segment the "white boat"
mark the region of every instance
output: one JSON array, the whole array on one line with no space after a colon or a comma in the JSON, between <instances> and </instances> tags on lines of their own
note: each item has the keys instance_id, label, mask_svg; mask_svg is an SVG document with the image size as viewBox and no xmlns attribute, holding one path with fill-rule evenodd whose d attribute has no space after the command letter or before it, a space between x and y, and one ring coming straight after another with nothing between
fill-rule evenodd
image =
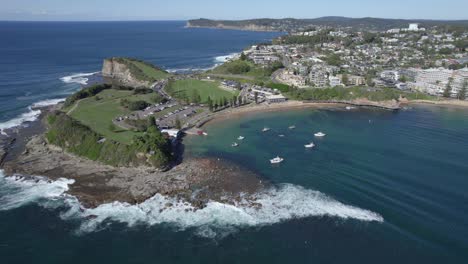
<instances>
[{"instance_id":1,"label":"white boat","mask_svg":"<svg viewBox=\"0 0 468 264\"><path fill-rule=\"evenodd\" d=\"M290 126L289 125L289 129L295 129L297 127L294 125Z\"/></svg>"},{"instance_id":2,"label":"white boat","mask_svg":"<svg viewBox=\"0 0 468 264\"><path fill-rule=\"evenodd\" d=\"M317 137L323 137L327 135L321 132L318 132L313 135Z\"/></svg>"},{"instance_id":3,"label":"white boat","mask_svg":"<svg viewBox=\"0 0 468 264\"><path fill-rule=\"evenodd\" d=\"M208 136L208 133L205 132L201 133L205 136Z\"/></svg>"},{"instance_id":4,"label":"white boat","mask_svg":"<svg viewBox=\"0 0 468 264\"><path fill-rule=\"evenodd\" d=\"M238 143L234 142L234 144L233 142L231 146L233 147L237 147L240 145Z\"/></svg>"},{"instance_id":5,"label":"white boat","mask_svg":"<svg viewBox=\"0 0 468 264\"><path fill-rule=\"evenodd\" d=\"M351 110L355 108L351 106L346 106L346 110Z\"/></svg>"},{"instance_id":6,"label":"white boat","mask_svg":"<svg viewBox=\"0 0 468 264\"><path fill-rule=\"evenodd\" d=\"M278 155L277 157L270 160L271 164L277 164L283 162L284 159L279 157Z\"/></svg>"},{"instance_id":7,"label":"white boat","mask_svg":"<svg viewBox=\"0 0 468 264\"><path fill-rule=\"evenodd\" d=\"M266 132L270 130L270 128L264 127L262 130L262 132Z\"/></svg>"},{"instance_id":8,"label":"white boat","mask_svg":"<svg viewBox=\"0 0 468 264\"><path fill-rule=\"evenodd\" d=\"M311 142L311 143L304 145L305 148L311 148L315 147L315 144Z\"/></svg>"},{"instance_id":9,"label":"white boat","mask_svg":"<svg viewBox=\"0 0 468 264\"><path fill-rule=\"evenodd\" d=\"M242 140L246 137L240 136L236 139L241 140Z\"/></svg>"},{"instance_id":10,"label":"white boat","mask_svg":"<svg viewBox=\"0 0 468 264\"><path fill-rule=\"evenodd\" d=\"M285 135L283 134L281 134L277 136L281 137L285 137Z\"/></svg>"}]
</instances>

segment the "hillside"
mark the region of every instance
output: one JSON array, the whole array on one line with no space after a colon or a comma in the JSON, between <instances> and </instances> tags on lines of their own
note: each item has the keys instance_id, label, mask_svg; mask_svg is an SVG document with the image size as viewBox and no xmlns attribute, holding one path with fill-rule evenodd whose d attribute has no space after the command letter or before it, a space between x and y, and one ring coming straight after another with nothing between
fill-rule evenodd
<instances>
[{"instance_id":1,"label":"hillside","mask_svg":"<svg viewBox=\"0 0 468 264\"><path fill-rule=\"evenodd\" d=\"M104 77L108 77L120 82L125 85L136 87L143 86L148 87L156 81L167 78L171 75L162 69L155 66L149 63L139 60L131 58L114 57L114 58L105 59L103 64L102 73Z\"/></svg>"},{"instance_id":2,"label":"hillside","mask_svg":"<svg viewBox=\"0 0 468 264\"><path fill-rule=\"evenodd\" d=\"M186 27L214 28L227 29L257 31L282 31L286 32L293 31L299 31L307 28L313 26L352 27L357 30L385 30L393 28L407 27L409 23L420 23L423 27L442 26L448 25L468 27L468 20L452 20L448 21L440 20L402 19L368 18L359 18L337 17L332 16L328 17L323 17L312 19L295 19L291 18L277 19L268 19L230 20L217 20L203 19L189 20Z\"/></svg>"}]
</instances>

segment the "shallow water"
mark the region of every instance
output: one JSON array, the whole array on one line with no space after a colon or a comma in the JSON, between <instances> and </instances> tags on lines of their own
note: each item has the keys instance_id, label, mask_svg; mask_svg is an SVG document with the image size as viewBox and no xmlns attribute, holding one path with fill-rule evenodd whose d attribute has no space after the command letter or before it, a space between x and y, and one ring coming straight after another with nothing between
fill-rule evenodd
<instances>
[{"instance_id":1,"label":"shallow water","mask_svg":"<svg viewBox=\"0 0 468 264\"><path fill-rule=\"evenodd\" d=\"M395 112L369 110L344 111L316 110L300 110L264 113L207 125L209 136L185 138L186 149L190 155L219 157L231 160L259 173L277 186L258 196L263 209L255 210L240 204L232 206L215 203L200 211L185 211L189 206L159 195L137 206L115 203L88 210L80 210L76 199L61 195L70 183L65 180L49 183L0 178L0 256L8 263L83 263L111 262L116 263L351 263L463 263L468 259L468 207L467 182L468 110L450 108L421 106L407 111ZM277 155L285 158L284 163L273 167L267 160ZM240 135L246 137L236 149L229 146ZM328 135L322 139L314 138L313 133L320 130ZM171 210L159 211L169 201L176 205ZM316 148L307 151L303 145L312 141L316 144ZM265 125L272 129L266 133L259 132ZM297 125L295 131L287 128L292 124Z\"/></svg>"}]
</instances>

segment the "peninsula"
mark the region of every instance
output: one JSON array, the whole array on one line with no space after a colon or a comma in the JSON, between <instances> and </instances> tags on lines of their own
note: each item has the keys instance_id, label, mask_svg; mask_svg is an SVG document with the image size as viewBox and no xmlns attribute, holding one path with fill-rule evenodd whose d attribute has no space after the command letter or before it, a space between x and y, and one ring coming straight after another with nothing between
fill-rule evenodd
<instances>
[{"instance_id":1,"label":"peninsula","mask_svg":"<svg viewBox=\"0 0 468 264\"><path fill-rule=\"evenodd\" d=\"M345 27L331 28L329 24L301 30L304 20L251 20L240 23L215 22L200 20L187 22L190 27L217 27L230 29L291 31L286 25L292 25L295 31L267 43L251 46L224 63L208 71L186 74L169 73L162 68L135 58L114 57L104 60L101 73L104 82L86 87L68 97L63 103L44 109L40 122L8 137L3 136L0 163L6 174L39 175L54 179L64 177L75 180L68 190L86 206L91 207L114 201L139 203L158 193L179 198L200 208L210 201L233 203L242 198L257 206L253 195L270 184L254 173L239 166L215 157L197 158L184 156L183 140L185 136L208 136L202 127L207 122L255 112L308 107L331 108L345 111L355 107L369 107L395 111L412 103L428 103L467 106L466 96L468 85L467 51L468 31L457 25L442 28L425 21L427 28L411 23L408 28L385 29L381 32L359 31Z\"/></svg>"}]
</instances>

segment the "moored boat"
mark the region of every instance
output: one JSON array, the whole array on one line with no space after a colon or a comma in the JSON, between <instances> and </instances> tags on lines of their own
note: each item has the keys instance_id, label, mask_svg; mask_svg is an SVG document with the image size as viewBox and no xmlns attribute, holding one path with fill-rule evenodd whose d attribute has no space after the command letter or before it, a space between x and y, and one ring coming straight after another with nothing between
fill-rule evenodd
<instances>
[{"instance_id":1,"label":"moored boat","mask_svg":"<svg viewBox=\"0 0 468 264\"><path fill-rule=\"evenodd\" d=\"M284 159L278 156L272 159L270 159L271 164L276 164L280 163L284 161Z\"/></svg>"},{"instance_id":2,"label":"moored boat","mask_svg":"<svg viewBox=\"0 0 468 264\"><path fill-rule=\"evenodd\" d=\"M311 142L311 143L304 145L305 148L311 148L315 147L315 144Z\"/></svg>"},{"instance_id":3,"label":"moored boat","mask_svg":"<svg viewBox=\"0 0 468 264\"><path fill-rule=\"evenodd\" d=\"M323 137L327 135L322 132L318 132L313 135L317 137Z\"/></svg>"}]
</instances>

